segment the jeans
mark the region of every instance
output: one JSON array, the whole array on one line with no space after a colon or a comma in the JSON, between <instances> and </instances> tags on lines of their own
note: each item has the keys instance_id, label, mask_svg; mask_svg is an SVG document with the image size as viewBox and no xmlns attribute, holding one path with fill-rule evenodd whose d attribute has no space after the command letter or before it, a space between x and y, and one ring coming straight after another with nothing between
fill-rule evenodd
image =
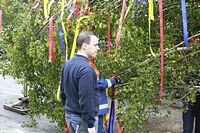
<instances>
[{"instance_id":1,"label":"jeans","mask_svg":"<svg viewBox=\"0 0 200 133\"><path fill-rule=\"evenodd\" d=\"M86 122L82 119L80 115L67 112L65 115L66 122L69 130L69 133L88 133L88 126ZM95 120L96 118L94 125L97 132L98 121L98 117L95 117Z\"/></svg>"},{"instance_id":2,"label":"jeans","mask_svg":"<svg viewBox=\"0 0 200 133\"><path fill-rule=\"evenodd\" d=\"M189 103L185 104L188 108L189 109L185 112L183 112L183 117L182 115L183 123L183 133L193 133L194 122L195 120L195 133L200 133L200 103L196 102L198 103Z\"/></svg>"}]
</instances>

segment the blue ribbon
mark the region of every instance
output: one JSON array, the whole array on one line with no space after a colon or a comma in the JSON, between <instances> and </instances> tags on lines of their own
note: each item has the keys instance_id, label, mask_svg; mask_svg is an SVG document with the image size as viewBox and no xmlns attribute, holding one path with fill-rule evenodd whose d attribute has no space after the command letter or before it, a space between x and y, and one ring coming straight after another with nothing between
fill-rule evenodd
<instances>
[{"instance_id":1,"label":"blue ribbon","mask_svg":"<svg viewBox=\"0 0 200 133\"><path fill-rule=\"evenodd\" d=\"M144 0L141 1L142 4L146 4L147 2Z\"/></svg>"},{"instance_id":2,"label":"blue ribbon","mask_svg":"<svg viewBox=\"0 0 200 133\"><path fill-rule=\"evenodd\" d=\"M70 2L67 7L68 11L69 10L72 8L73 4L74 3Z\"/></svg>"},{"instance_id":3,"label":"blue ribbon","mask_svg":"<svg viewBox=\"0 0 200 133\"><path fill-rule=\"evenodd\" d=\"M113 129L114 125L115 113L115 105L113 97L111 103L110 117L109 122L108 133L114 133L114 127Z\"/></svg>"},{"instance_id":4,"label":"blue ribbon","mask_svg":"<svg viewBox=\"0 0 200 133\"><path fill-rule=\"evenodd\" d=\"M114 84L112 87L112 98L111 105L110 116L108 129L108 133L114 133L114 127L115 113L115 103L114 99L115 91Z\"/></svg>"},{"instance_id":5,"label":"blue ribbon","mask_svg":"<svg viewBox=\"0 0 200 133\"><path fill-rule=\"evenodd\" d=\"M63 54L65 59L66 59L66 55L64 43L63 38L63 33L61 24L59 22L58 26L59 32L58 30L59 34L58 32L59 36L59 39L62 51Z\"/></svg>"},{"instance_id":6,"label":"blue ribbon","mask_svg":"<svg viewBox=\"0 0 200 133\"><path fill-rule=\"evenodd\" d=\"M182 11L182 19L183 25L184 39L184 46L188 46L188 36L187 23L186 10L186 4L185 0L183 0L181 1Z\"/></svg>"},{"instance_id":7,"label":"blue ribbon","mask_svg":"<svg viewBox=\"0 0 200 133\"><path fill-rule=\"evenodd\" d=\"M131 18L133 19L135 16L135 12L136 8L137 0L134 0L133 7L132 14Z\"/></svg>"}]
</instances>

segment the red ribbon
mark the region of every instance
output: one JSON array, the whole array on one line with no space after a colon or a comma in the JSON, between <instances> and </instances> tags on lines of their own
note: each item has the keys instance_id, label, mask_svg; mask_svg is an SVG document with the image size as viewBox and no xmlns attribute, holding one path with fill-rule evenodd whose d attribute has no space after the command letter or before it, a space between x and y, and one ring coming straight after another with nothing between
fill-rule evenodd
<instances>
[{"instance_id":1,"label":"red ribbon","mask_svg":"<svg viewBox=\"0 0 200 133\"><path fill-rule=\"evenodd\" d=\"M94 58L90 58L89 61L90 66L92 67L95 72L95 73L97 77L98 80L99 78L99 71L95 65L94 62Z\"/></svg>"},{"instance_id":2,"label":"red ribbon","mask_svg":"<svg viewBox=\"0 0 200 133\"><path fill-rule=\"evenodd\" d=\"M160 86L159 99L159 101L161 97L162 98L163 89L164 79L164 46L163 41L164 37L163 26L163 13L162 0L159 0L159 8L160 24Z\"/></svg>"},{"instance_id":3,"label":"red ribbon","mask_svg":"<svg viewBox=\"0 0 200 133\"><path fill-rule=\"evenodd\" d=\"M116 120L116 123L117 133L123 133L123 132L120 127L120 123L119 120Z\"/></svg>"},{"instance_id":4,"label":"red ribbon","mask_svg":"<svg viewBox=\"0 0 200 133\"><path fill-rule=\"evenodd\" d=\"M79 5L78 0L76 3L76 14L77 18L80 16L81 12L81 7Z\"/></svg>"},{"instance_id":5,"label":"red ribbon","mask_svg":"<svg viewBox=\"0 0 200 133\"><path fill-rule=\"evenodd\" d=\"M54 49L55 51L55 46L53 34L53 17L54 16L50 17L49 22L49 61L47 62L51 62L50 63L54 61L56 58L55 52Z\"/></svg>"}]
</instances>

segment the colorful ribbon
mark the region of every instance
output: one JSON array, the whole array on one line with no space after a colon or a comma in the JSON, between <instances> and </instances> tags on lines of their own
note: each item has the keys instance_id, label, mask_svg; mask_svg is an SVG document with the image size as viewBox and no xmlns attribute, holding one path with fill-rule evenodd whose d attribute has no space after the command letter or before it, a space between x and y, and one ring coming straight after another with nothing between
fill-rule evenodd
<instances>
[{"instance_id":1,"label":"colorful ribbon","mask_svg":"<svg viewBox=\"0 0 200 133\"><path fill-rule=\"evenodd\" d=\"M73 0L72 8L70 13L67 18L67 20L71 20L70 19L72 16L74 12L76 4L76 0Z\"/></svg>"},{"instance_id":2,"label":"colorful ribbon","mask_svg":"<svg viewBox=\"0 0 200 133\"><path fill-rule=\"evenodd\" d=\"M121 131L120 123L119 120L116 120L116 123L117 133L123 133L123 131Z\"/></svg>"},{"instance_id":3,"label":"colorful ribbon","mask_svg":"<svg viewBox=\"0 0 200 133\"><path fill-rule=\"evenodd\" d=\"M146 4L146 1L144 0L141 1L142 4Z\"/></svg>"},{"instance_id":4,"label":"colorful ribbon","mask_svg":"<svg viewBox=\"0 0 200 133\"><path fill-rule=\"evenodd\" d=\"M118 48L120 45L121 33L123 20L126 6L126 0L123 0L123 4L120 18L119 23L119 25L116 39L115 42L116 40L116 47Z\"/></svg>"},{"instance_id":5,"label":"colorful ribbon","mask_svg":"<svg viewBox=\"0 0 200 133\"><path fill-rule=\"evenodd\" d=\"M135 16L135 12L136 8L137 0L134 0L133 5L132 15L131 18L133 19Z\"/></svg>"},{"instance_id":6,"label":"colorful ribbon","mask_svg":"<svg viewBox=\"0 0 200 133\"><path fill-rule=\"evenodd\" d=\"M64 10L65 6L64 4L64 0L62 0L61 3L61 13L60 18L62 29L64 34L64 38L65 44L66 45L65 48L66 48L64 54L65 52L65 59L67 62L68 58L68 47L67 34L66 30L65 25L62 18L64 14ZM69 11L72 7L72 2L68 2L67 7L67 8ZM69 22L69 21L67 21L66 23L68 26Z\"/></svg>"},{"instance_id":7,"label":"colorful ribbon","mask_svg":"<svg viewBox=\"0 0 200 133\"><path fill-rule=\"evenodd\" d=\"M76 27L74 39L72 48L70 56L70 58L73 57L74 53L75 53L76 45L76 39L78 35L79 31L78 32L80 25L80 21L78 20ZM70 13L67 18L67 23L69 23L69 21L71 18L74 12L76 4L76 0L73 0L72 8Z\"/></svg>"},{"instance_id":8,"label":"colorful ribbon","mask_svg":"<svg viewBox=\"0 0 200 133\"><path fill-rule=\"evenodd\" d=\"M186 4L185 0L183 0L181 1L182 13L182 19L183 25L184 39L184 45L187 46L188 46L188 36L187 23L186 9Z\"/></svg>"},{"instance_id":9,"label":"colorful ribbon","mask_svg":"<svg viewBox=\"0 0 200 133\"><path fill-rule=\"evenodd\" d=\"M149 2L148 14L149 28L149 41L150 43L151 33L151 20L154 20L154 13L153 0L149 0L148 2ZM155 56L155 52L154 54L152 47L151 48L151 43L150 45L149 48L150 46L150 51L153 56Z\"/></svg>"},{"instance_id":10,"label":"colorful ribbon","mask_svg":"<svg viewBox=\"0 0 200 133\"><path fill-rule=\"evenodd\" d=\"M54 61L56 57L55 53L54 49L55 51L55 46L53 34L54 30L53 32L53 17L54 16L50 17L49 22L49 61L47 62L51 62L50 63Z\"/></svg>"},{"instance_id":11,"label":"colorful ribbon","mask_svg":"<svg viewBox=\"0 0 200 133\"><path fill-rule=\"evenodd\" d=\"M94 70L97 77L97 79L99 79L99 75L100 75L99 71L94 63L94 58L91 57L89 60L89 63L90 65L93 69Z\"/></svg>"},{"instance_id":12,"label":"colorful ribbon","mask_svg":"<svg viewBox=\"0 0 200 133\"><path fill-rule=\"evenodd\" d=\"M77 20L77 23L75 32L73 44L70 56L70 58L72 58L75 52L76 47L76 43L77 37L79 33L80 25L80 21L86 18L87 18L88 20L89 16L85 16L81 17L81 18Z\"/></svg>"},{"instance_id":13,"label":"colorful ribbon","mask_svg":"<svg viewBox=\"0 0 200 133\"><path fill-rule=\"evenodd\" d=\"M163 21L163 9L162 4L163 4L162 0L159 0L159 8L160 24L160 86L159 99L159 101L161 97L162 98L163 89L164 79L164 46L163 42L164 38Z\"/></svg>"},{"instance_id":14,"label":"colorful ribbon","mask_svg":"<svg viewBox=\"0 0 200 133\"><path fill-rule=\"evenodd\" d=\"M152 20L154 20L154 13L153 0L149 0L148 3L149 1L149 21Z\"/></svg>"},{"instance_id":15,"label":"colorful ribbon","mask_svg":"<svg viewBox=\"0 0 200 133\"><path fill-rule=\"evenodd\" d=\"M48 17L48 3L49 1L48 0L44 0L44 13L45 19L48 19L49 15Z\"/></svg>"},{"instance_id":16,"label":"colorful ribbon","mask_svg":"<svg viewBox=\"0 0 200 133\"><path fill-rule=\"evenodd\" d=\"M61 0L61 19L64 13L64 0Z\"/></svg>"},{"instance_id":17,"label":"colorful ribbon","mask_svg":"<svg viewBox=\"0 0 200 133\"><path fill-rule=\"evenodd\" d=\"M115 104L114 97L115 89L113 85L112 88L112 96L111 105L110 116L108 129L108 133L114 133L114 127L115 113Z\"/></svg>"},{"instance_id":18,"label":"colorful ribbon","mask_svg":"<svg viewBox=\"0 0 200 133\"><path fill-rule=\"evenodd\" d=\"M65 59L66 63L68 59L68 45L67 38L67 34L64 23L62 19L62 18L64 14L64 10L65 6L64 4L64 0L60 1L62 2L61 5L61 16L60 14L61 27L59 24L59 32L60 30L59 34L60 42L62 50L63 55L64 54ZM56 95L56 100L59 101L60 101L60 86L59 84ZM68 5L67 3L67 8L69 11L72 7L72 2L69 1ZM63 51L64 47L63 36L62 37L61 34L63 35L63 33L64 32L64 40L66 45L65 48L65 53L64 50ZM66 22L68 26L68 23L69 21ZM62 33L61 31L63 31Z\"/></svg>"},{"instance_id":19,"label":"colorful ribbon","mask_svg":"<svg viewBox=\"0 0 200 133\"><path fill-rule=\"evenodd\" d=\"M132 6L132 4L130 4L127 9L124 16L123 21L124 21L126 17L128 14L128 13L130 10Z\"/></svg>"},{"instance_id":20,"label":"colorful ribbon","mask_svg":"<svg viewBox=\"0 0 200 133\"><path fill-rule=\"evenodd\" d=\"M60 86L59 84L56 94L56 99L57 101L61 101L60 96Z\"/></svg>"},{"instance_id":21,"label":"colorful ribbon","mask_svg":"<svg viewBox=\"0 0 200 133\"><path fill-rule=\"evenodd\" d=\"M47 11L49 17L50 14L50 9L52 5L54 2L54 0L51 0L48 5L48 10Z\"/></svg>"},{"instance_id":22,"label":"colorful ribbon","mask_svg":"<svg viewBox=\"0 0 200 133\"><path fill-rule=\"evenodd\" d=\"M65 46L64 47L63 35L62 26L59 22L58 27L59 32L58 30L59 34L58 32L59 38L59 39L62 51L63 55L66 61L66 59Z\"/></svg>"}]
</instances>

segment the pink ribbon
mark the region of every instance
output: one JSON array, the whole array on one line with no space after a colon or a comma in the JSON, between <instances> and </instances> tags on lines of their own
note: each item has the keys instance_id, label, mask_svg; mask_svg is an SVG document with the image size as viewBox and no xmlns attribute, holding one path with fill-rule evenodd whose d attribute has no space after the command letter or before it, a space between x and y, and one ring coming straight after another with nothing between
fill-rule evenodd
<instances>
[{"instance_id":1,"label":"pink ribbon","mask_svg":"<svg viewBox=\"0 0 200 133\"><path fill-rule=\"evenodd\" d=\"M53 32L54 31L53 28L53 17L54 16L50 17L49 22L49 61L47 62L51 62L50 63L54 61L56 59L55 50L55 45L54 41Z\"/></svg>"},{"instance_id":2,"label":"pink ribbon","mask_svg":"<svg viewBox=\"0 0 200 133\"><path fill-rule=\"evenodd\" d=\"M116 40L116 47L118 48L120 46L121 32L123 20L125 12L126 4L126 0L123 0L123 4L121 13L121 17L120 17L118 30Z\"/></svg>"}]
</instances>

